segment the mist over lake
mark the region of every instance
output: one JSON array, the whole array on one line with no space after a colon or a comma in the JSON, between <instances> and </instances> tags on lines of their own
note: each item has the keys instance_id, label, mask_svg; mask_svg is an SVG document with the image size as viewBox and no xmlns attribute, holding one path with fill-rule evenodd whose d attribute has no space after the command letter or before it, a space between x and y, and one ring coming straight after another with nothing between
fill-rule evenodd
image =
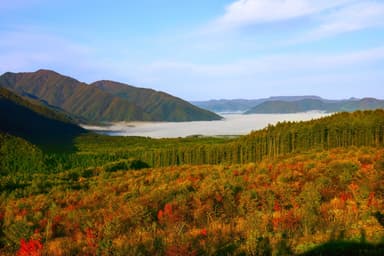
<instances>
[{"instance_id":1,"label":"mist over lake","mask_svg":"<svg viewBox=\"0 0 384 256\"><path fill-rule=\"evenodd\" d=\"M105 127L82 125L86 129L113 136L140 136L156 138L169 138L184 137L194 135L214 136L217 135L244 135L249 133L253 130L258 130L263 128L270 124L276 124L277 122L288 121L303 121L320 118L329 115L328 113L316 112L307 112L303 113L283 114L251 114L247 115L239 114L221 114L224 118L223 120L215 121L172 122L119 122Z\"/></svg>"}]
</instances>

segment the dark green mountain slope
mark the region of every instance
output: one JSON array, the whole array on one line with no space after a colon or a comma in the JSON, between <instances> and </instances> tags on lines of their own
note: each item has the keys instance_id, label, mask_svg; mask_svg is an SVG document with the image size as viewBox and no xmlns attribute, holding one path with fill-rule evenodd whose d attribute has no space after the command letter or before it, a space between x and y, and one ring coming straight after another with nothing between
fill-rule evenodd
<instances>
[{"instance_id":1,"label":"dark green mountain slope","mask_svg":"<svg viewBox=\"0 0 384 256\"><path fill-rule=\"evenodd\" d=\"M295 101L267 101L260 104L252 108L246 112L246 114L257 113L291 113L304 112L314 110L318 110L328 112L340 112L344 111L351 112L358 110L369 110L380 109L384 108L384 100L380 100L372 98L364 98L360 100L350 100L332 101L328 101L316 99L307 99Z\"/></svg>"},{"instance_id":2,"label":"dark green mountain slope","mask_svg":"<svg viewBox=\"0 0 384 256\"><path fill-rule=\"evenodd\" d=\"M40 172L44 170L44 159L43 152L37 147L24 139L7 134L0 131L0 177L7 175L11 175L13 178L19 174L23 174ZM5 189L14 188L13 183L5 180L4 178L0 186L0 190L4 191Z\"/></svg>"},{"instance_id":3,"label":"dark green mountain slope","mask_svg":"<svg viewBox=\"0 0 384 256\"><path fill-rule=\"evenodd\" d=\"M128 87L123 90L123 95L119 95L116 90L110 88L109 84L117 84L122 87L127 85L110 82L97 82L92 85L82 83L72 78L47 70L38 70L40 71L29 73L12 73L8 72L0 76L0 86L10 89L20 95L39 100L44 101L47 105L56 107L64 110L72 115L82 118L88 122L93 123L120 121L150 121L154 120L159 121L178 121L201 120L214 120L220 117L205 110L202 110L186 102L166 94L151 90L132 87Z\"/></svg>"},{"instance_id":4,"label":"dark green mountain slope","mask_svg":"<svg viewBox=\"0 0 384 256\"><path fill-rule=\"evenodd\" d=\"M86 132L85 130L71 122L71 120L59 113L53 111L42 106L32 104L32 103L12 93L4 88L0 88L0 131L2 132L21 137L39 146L45 150L56 151L69 151L74 150L72 140L79 135Z\"/></svg>"},{"instance_id":5,"label":"dark green mountain slope","mask_svg":"<svg viewBox=\"0 0 384 256\"><path fill-rule=\"evenodd\" d=\"M303 112L311 110L322 110L326 107L326 103L320 100L312 99L303 99L305 100L294 101L292 102L279 100L275 101L267 101L256 106L247 111L246 114L255 113L290 113ZM334 103L329 103L332 104Z\"/></svg>"},{"instance_id":6,"label":"dark green mountain slope","mask_svg":"<svg viewBox=\"0 0 384 256\"><path fill-rule=\"evenodd\" d=\"M189 103L165 93L156 91L155 90L139 88L116 82L103 80L104 81L98 81L90 85L96 87L101 90L110 94L127 100L135 103L135 105L141 108L152 117L152 120L159 121L182 121L205 120L219 120L221 117L206 110L203 110Z\"/></svg>"},{"instance_id":7,"label":"dark green mountain slope","mask_svg":"<svg viewBox=\"0 0 384 256\"><path fill-rule=\"evenodd\" d=\"M8 88L19 94L43 100L48 104L62 109L76 116L79 116L90 122L130 120L150 120L150 118L144 111L128 101L115 97L96 88L80 82L72 78L64 76L52 71L46 70L41 70L31 73L6 73L0 77L0 86Z\"/></svg>"}]
</instances>

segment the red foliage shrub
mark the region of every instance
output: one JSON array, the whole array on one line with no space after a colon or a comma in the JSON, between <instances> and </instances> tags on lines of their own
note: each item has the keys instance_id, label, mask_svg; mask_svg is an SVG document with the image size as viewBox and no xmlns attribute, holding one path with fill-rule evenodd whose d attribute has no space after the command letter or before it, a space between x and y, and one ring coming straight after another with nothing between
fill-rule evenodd
<instances>
[{"instance_id":1,"label":"red foliage shrub","mask_svg":"<svg viewBox=\"0 0 384 256\"><path fill-rule=\"evenodd\" d=\"M346 201L351 199L352 197L352 195L350 193L346 192L341 192L340 194L340 198L343 202L347 202Z\"/></svg>"},{"instance_id":2,"label":"red foliage shrub","mask_svg":"<svg viewBox=\"0 0 384 256\"><path fill-rule=\"evenodd\" d=\"M221 202L223 201L223 196L221 194L217 193L216 192L215 197L216 201L220 203Z\"/></svg>"},{"instance_id":3,"label":"red foliage shrub","mask_svg":"<svg viewBox=\"0 0 384 256\"><path fill-rule=\"evenodd\" d=\"M276 211L281 211L281 207L278 201L276 199L274 202L273 210Z\"/></svg>"},{"instance_id":4,"label":"red foliage shrub","mask_svg":"<svg viewBox=\"0 0 384 256\"><path fill-rule=\"evenodd\" d=\"M281 219L282 224L283 222L284 229L291 231L289 232L294 232L300 224L300 217L295 214L294 210L290 210L284 214Z\"/></svg>"},{"instance_id":5,"label":"red foliage shrub","mask_svg":"<svg viewBox=\"0 0 384 256\"><path fill-rule=\"evenodd\" d=\"M281 222L281 218L279 217L273 217L272 219L272 223L274 230L277 230L279 227Z\"/></svg>"},{"instance_id":6,"label":"red foliage shrub","mask_svg":"<svg viewBox=\"0 0 384 256\"><path fill-rule=\"evenodd\" d=\"M41 242L39 240L35 240L31 239L27 242L23 239L21 239L20 242L20 247L16 255L19 256L38 256L42 255L43 246Z\"/></svg>"},{"instance_id":7,"label":"red foliage shrub","mask_svg":"<svg viewBox=\"0 0 384 256\"><path fill-rule=\"evenodd\" d=\"M378 207L378 203L374 192L370 192L368 199L367 205L368 207L372 207L376 208Z\"/></svg>"},{"instance_id":8,"label":"red foliage shrub","mask_svg":"<svg viewBox=\"0 0 384 256\"><path fill-rule=\"evenodd\" d=\"M163 215L164 216L163 210L159 210L157 215L157 219L160 221L164 220L163 219Z\"/></svg>"},{"instance_id":9,"label":"red foliage shrub","mask_svg":"<svg viewBox=\"0 0 384 256\"><path fill-rule=\"evenodd\" d=\"M25 209L21 209L19 212L19 215L22 217L26 216L28 213L29 212Z\"/></svg>"},{"instance_id":10,"label":"red foliage shrub","mask_svg":"<svg viewBox=\"0 0 384 256\"><path fill-rule=\"evenodd\" d=\"M63 217L59 215L57 215L53 218L52 222L53 220L53 224L56 224L62 221Z\"/></svg>"},{"instance_id":11,"label":"red foliage shrub","mask_svg":"<svg viewBox=\"0 0 384 256\"><path fill-rule=\"evenodd\" d=\"M159 210L157 216L158 220L160 223L167 222L176 222L179 218L179 216L175 215L173 212L172 204L168 203L166 203L163 210Z\"/></svg>"},{"instance_id":12,"label":"red foliage shrub","mask_svg":"<svg viewBox=\"0 0 384 256\"><path fill-rule=\"evenodd\" d=\"M172 210L172 205L168 203L166 205L165 203L164 210L164 215L168 216L172 216L173 215Z\"/></svg>"},{"instance_id":13,"label":"red foliage shrub","mask_svg":"<svg viewBox=\"0 0 384 256\"><path fill-rule=\"evenodd\" d=\"M73 205L68 205L66 209L66 210L70 212L75 210L77 208Z\"/></svg>"},{"instance_id":14,"label":"red foliage shrub","mask_svg":"<svg viewBox=\"0 0 384 256\"><path fill-rule=\"evenodd\" d=\"M92 252L96 253L97 245L96 239L96 235L92 229L91 228L87 228L86 231L86 241L88 246L92 251Z\"/></svg>"}]
</instances>

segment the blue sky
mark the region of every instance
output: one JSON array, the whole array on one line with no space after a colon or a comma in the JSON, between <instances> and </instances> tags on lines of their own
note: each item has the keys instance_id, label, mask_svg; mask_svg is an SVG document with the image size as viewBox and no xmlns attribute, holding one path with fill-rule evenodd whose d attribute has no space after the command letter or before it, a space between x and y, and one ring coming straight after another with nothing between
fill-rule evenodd
<instances>
[{"instance_id":1,"label":"blue sky","mask_svg":"<svg viewBox=\"0 0 384 256\"><path fill-rule=\"evenodd\" d=\"M337 99L353 97L371 97L384 98L384 0L197 0L191 1L165 0L91 1L13 0L0 0L0 73L34 71L42 68L50 69L88 83L102 79L114 80L137 86L160 90L188 100L195 100L245 98L249 99L283 95L318 95L326 98Z\"/></svg>"}]
</instances>

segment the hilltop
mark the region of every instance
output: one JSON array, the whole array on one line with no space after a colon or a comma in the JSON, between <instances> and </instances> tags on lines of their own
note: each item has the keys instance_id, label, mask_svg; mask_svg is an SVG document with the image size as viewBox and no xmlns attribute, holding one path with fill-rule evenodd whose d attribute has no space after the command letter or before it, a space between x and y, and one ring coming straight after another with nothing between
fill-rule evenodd
<instances>
[{"instance_id":1,"label":"hilltop","mask_svg":"<svg viewBox=\"0 0 384 256\"><path fill-rule=\"evenodd\" d=\"M120 83L109 81L99 81L91 84L87 84L70 77L48 70L39 70L35 72L15 73L8 72L0 76L0 87L4 87L18 94L27 98L44 102L47 107L53 108L58 108L87 123L96 123L126 121L182 121L215 120L221 119L221 117L206 110L201 109L187 102L163 92L160 92L149 89L139 88Z\"/></svg>"}]
</instances>

